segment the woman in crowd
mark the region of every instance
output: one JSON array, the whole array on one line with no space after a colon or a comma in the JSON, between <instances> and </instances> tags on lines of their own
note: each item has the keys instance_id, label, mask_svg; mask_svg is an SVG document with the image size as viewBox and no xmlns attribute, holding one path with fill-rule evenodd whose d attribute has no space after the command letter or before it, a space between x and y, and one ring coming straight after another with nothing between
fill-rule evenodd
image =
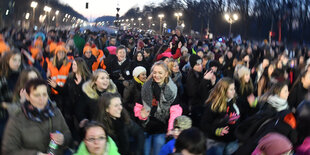
<instances>
[{"instance_id":1,"label":"woman in crowd","mask_svg":"<svg viewBox=\"0 0 310 155\"><path fill-rule=\"evenodd\" d=\"M134 153L136 155L141 155L143 152L144 137L142 128L141 128L133 121L129 118L127 111L123 108L121 100L121 96L117 93L110 93L106 92L99 99L98 104L98 108L95 119L99 122L101 122L107 126L107 132L112 138L115 142L118 147L120 154L124 155L131 154L130 148L135 148ZM130 147L129 140L131 136L135 139L134 147Z\"/></svg>"},{"instance_id":2,"label":"woman in crowd","mask_svg":"<svg viewBox=\"0 0 310 155\"><path fill-rule=\"evenodd\" d=\"M51 61L47 61L48 66L47 77L48 77L52 80L56 81L57 85L61 87L63 87L65 83L71 68L71 63L67 57L66 53L67 51L64 46L60 45L56 47L55 54L52 60ZM61 96L59 96L57 91L56 90L52 88L52 92L51 99L56 101L57 105L60 109L62 111L64 110L63 103Z\"/></svg>"},{"instance_id":3,"label":"woman in crowd","mask_svg":"<svg viewBox=\"0 0 310 155\"><path fill-rule=\"evenodd\" d=\"M5 107L5 103L4 105L3 102L10 103L12 102L13 94L13 92L15 88L16 82L22 69L22 60L21 55L19 52L15 51L9 51L11 52L6 52L2 54L2 57L0 63L0 103L3 104L0 108L0 141L1 139L2 141L2 136L8 117L8 112ZM1 145L1 141L0 142Z\"/></svg>"},{"instance_id":4,"label":"woman in crowd","mask_svg":"<svg viewBox=\"0 0 310 155\"><path fill-rule=\"evenodd\" d=\"M147 72L145 68L141 66L137 66L133 71L132 73L133 77L133 80L131 80L129 86L124 88L123 99L124 106L130 114L131 117L134 118L134 107L135 103L140 103L142 102L141 97L141 89L143 85L146 81L147 76L146 75Z\"/></svg>"},{"instance_id":5,"label":"woman in crowd","mask_svg":"<svg viewBox=\"0 0 310 155\"><path fill-rule=\"evenodd\" d=\"M308 71L304 71L300 76L295 82L290 91L290 94L288 100L289 105L291 109L295 111L297 107L300 103L300 102L304 100L305 97L308 92L310 85L310 72Z\"/></svg>"},{"instance_id":6,"label":"woman in crowd","mask_svg":"<svg viewBox=\"0 0 310 155\"><path fill-rule=\"evenodd\" d=\"M63 103L64 110L63 114L66 121L70 129L70 130L74 136L74 140L79 140L78 135L76 131L77 127L74 123L76 120L74 110L74 108L77 104L83 93L82 88L82 84L88 80L90 78L91 74L83 58L77 57L72 63L72 72L70 72L66 81L65 86L61 87L57 85L56 81L50 80L48 80L50 86L51 86L56 90L58 91L63 100L64 105Z\"/></svg>"},{"instance_id":7,"label":"woman in crowd","mask_svg":"<svg viewBox=\"0 0 310 155\"><path fill-rule=\"evenodd\" d=\"M234 135L234 131L239 122L240 115L240 111L236 103L235 85L233 80L229 78L222 78L215 86L211 92L209 97L206 102L205 101L206 106L203 117L201 121L202 129L205 133L207 137L208 149L208 153L213 154L219 155L224 154L224 155L228 154L232 154L238 148L238 144Z\"/></svg>"},{"instance_id":8,"label":"woman in crowd","mask_svg":"<svg viewBox=\"0 0 310 155\"><path fill-rule=\"evenodd\" d=\"M178 91L178 95L181 96L183 95L184 91L183 85L182 82L182 74L179 69L179 65L177 60L171 59L168 64L168 67L171 73L171 78L176 85L177 85Z\"/></svg>"},{"instance_id":9,"label":"woman in crowd","mask_svg":"<svg viewBox=\"0 0 310 155\"><path fill-rule=\"evenodd\" d=\"M243 145L240 146L236 153L237 154L247 154L253 151L258 144L260 139L268 134L268 133L275 132L279 133L287 137L290 142L295 145L297 141L297 135L296 128L297 124L295 118L293 114L289 109L287 101L288 95L289 95L288 86L285 82L278 82L272 86L268 92L261 96L258 102L260 108L259 112L254 115L243 122L242 122L235 133L237 137L243 141ZM255 129L252 134L247 131ZM248 136L251 135L247 140L244 140L246 136Z\"/></svg>"},{"instance_id":10,"label":"woman in crowd","mask_svg":"<svg viewBox=\"0 0 310 155\"><path fill-rule=\"evenodd\" d=\"M86 45L83 50L83 58L85 61L89 70L91 71L95 71L98 67L98 65L96 57L92 54L92 48L88 45Z\"/></svg>"},{"instance_id":11,"label":"woman in crowd","mask_svg":"<svg viewBox=\"0 0 310 155\"><path fill-rule=\"evenodd\" d=\"M143 105L137 103L134 109L135 113L135 116L141 120L145 130L145 134L146 138L145 141L144 154L147 155L151 154L151 149L153 149L153 155L158 154L162 146L165 142L165 134L168 130L169 135L173 127L173 122L176 117L182 115L182 109L179 105L174 102L177 96L177 87L169 76L169 69L163 61L159 61L154 64L151 70L152 72L149 80L145 82L142 88L141 94L142 100Z\"/></svg>"},{"instance_id":12,"label":"woman in crowd","mask_svg":"<svg viewBox=\"0 0 310 155\"><path fill-rule=\"evenodd\" d=\"M77 151L78 152L73 155L120 155L118 151L118 149L115 143L111 137L109 135L106 128L103 124L96 122L92 121L94 122L87 122L83 132L83 140L80 145Z\"/></svg>"},{"instance_id":13,"label":"woman in crowd","mask_svg":"<svg viewBox=\"0 0 310 155\"><path fill-rule=\"evenodd\" d=\"M265 68L261 77L258 82L257 87L257 95L260 96L261 96L268 91L271 85L271 81L272 73L273 73L275 69L274 64L270 64L269 66Z\"/></svg>"},{"instance_id":14,"label":"woman in crowd","mask_svg":"<svg viewBox=\"0 0 310 155\"><path fill-rule=\"evenodd\" d=\"M97 69L93 74L90 79L90 80L86 81L82 86L82 90L83 92L81 96L78 100L77 104L75 108L75 114L78 120L78 122L82 121L84 119L92 120L94 117L94 113L97 109L97 102L99 98L102 94L106 92L114 93L118 92L116 86L110 78L108 73L105 70L101 69Z\"/></svg>"},{"instance_id":15,"label":"woman in crowd","mask_svg":"<svg viewBox=\"0 0 310 155\"><path fill-rule=\"evenodd\" d=\"M25 84L29 81L33 79L38 79L36 78L42 79L41 75L40 74L37 69L33 67L28 67L30 68L25 68L20 74L18 80L17 80L15 89L13 94L13 98L11 103L2 102L2 107L8 110L8 111L10 115L14 114L20 110L20 103L24 103L26 99L26 97Z\"/></svg>"},{"instance_id":16,"label":"woman in crowd","mask_svg":"<svg viewBox=\"0 0 310 155\"><path fill-rule=\"evenodd\" d=\"M49 147L49 143L52 138L58 146L55 153L56 154L63 154L63 150L71 140L71 134L61 113L54 103L50 102L48 98L49 98L47 89L47 85L44 80L38 79L33 79L28 82L25 87L27 93L26 102L22 106L22 110L17 114L9 119L5 132L3 141L2 150L2 154L34 154L47 155Z\"/></svg>"},{"instance_id":17,"label":"woman in crowd","mask_svg":"<svg viewBox=\"0 0 310 155\"><path fill-rule=\"evenodd\" d=\"M242 113L240 120L244 120L257 112L257 109L255 108L257 104L257 100L255 100L254 93L254 88L250 75L250 69L244 66L242 66L238 71L238 79L235 80L237 95L238 93L237 103L241 113Z\"/></svg>"},{"instance_id":18,"label":"woman in crowd","mask_svg":"<svg viewBox=\"0 0 310 155\"><path fill-rule=\"evenodd\" d=\"M136 53L133 57L131 64L131 73L137 66L141 66L144 67L147 71L148 74L149 72L149 65L146 61L143 54L143 51L138 51L140 52L136 52Z\"/></svg>"}]
</instances>

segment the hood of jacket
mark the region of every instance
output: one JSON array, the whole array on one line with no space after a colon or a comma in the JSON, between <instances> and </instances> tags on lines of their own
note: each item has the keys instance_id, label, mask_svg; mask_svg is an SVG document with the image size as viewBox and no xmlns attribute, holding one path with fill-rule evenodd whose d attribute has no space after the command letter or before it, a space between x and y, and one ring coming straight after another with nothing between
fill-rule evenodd
<instances>
[{"instance_id":1,"label":"hood of jacket","mask_svg":"<svg viewBox=\"0 0 310 155\"><path fill-rule=\"evenodd\" d=\"M82 90L89 98L94 99L98 99L99 97L98 93L97 93L96 89L92 88L90 79L89 81L85 82L82 87ZM106 92L115 93L117 92L117 88L113 81L110 78L110 84L107 89Z\"/></svg>"},{"instance_id":2,"label":"hood of jacket","mask_svg":"<svg viewBox=\"0 0 310 155\"><path fill-rule=\"evenodd\" d=\"M104 154L102 155L119 155L118 149L115 143L112 139L113 138L108 137L107 143ZM90 153L89 153L87 148L84 142L82 141L77 151L74 155L90 155Z\"/></svg>"}]
</instances>

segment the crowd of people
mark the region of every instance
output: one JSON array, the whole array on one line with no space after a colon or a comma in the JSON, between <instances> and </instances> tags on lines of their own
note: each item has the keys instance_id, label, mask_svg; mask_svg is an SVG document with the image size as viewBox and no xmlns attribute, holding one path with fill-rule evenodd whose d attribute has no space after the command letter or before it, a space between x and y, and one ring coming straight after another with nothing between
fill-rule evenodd
<instances>
[{"instance_id":1,"label":"crowd of people","mask_svg":"<svg viewBox=\"0 0 310 155\"><path fill-rule=\"evenodd\" d=\"M243 41L239 44L231 39L204 39L183 35L182 28L178 26L171 34L160 35L143 33L134 29L121 30L115 35L106 33L105 31L95 32L88 30L82 32L78 29L62 30L35 31L3 28L0 33L0 131L1 153L5 155L16 154L42 155L46 154L107 155L159 155L180 154L185 155L200 154L224 155L237 154L268 155L292 154L303 155L310 154L310 100L308 92L310 85L310 51L308 47L297 46L291 47L274 41L270 42Z\"/></svg>"}]
</instances>

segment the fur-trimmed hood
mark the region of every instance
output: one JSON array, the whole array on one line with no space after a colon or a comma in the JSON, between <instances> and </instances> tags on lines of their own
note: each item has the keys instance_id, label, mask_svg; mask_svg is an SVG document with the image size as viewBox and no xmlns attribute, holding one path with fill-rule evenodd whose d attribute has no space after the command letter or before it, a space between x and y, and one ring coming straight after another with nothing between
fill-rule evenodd
<instances>
[{"instance_id":1,"label":"fur-trimmed hood","mask_svg":"<svg viewBox=\"0 0 310 155\"><path fill-rule=\"evenodd\" d=\"M97 93L96 89L92 88L91 85L91 81L89 80L90 81L86 81L82 86L82 90L89 98L94 99L98 99L99 97L98 93ZM110 84L107 89L106 92L115 93L119 92L118 91L116 86L112 80L110 78Z\"/></svg>"}]
</instances>

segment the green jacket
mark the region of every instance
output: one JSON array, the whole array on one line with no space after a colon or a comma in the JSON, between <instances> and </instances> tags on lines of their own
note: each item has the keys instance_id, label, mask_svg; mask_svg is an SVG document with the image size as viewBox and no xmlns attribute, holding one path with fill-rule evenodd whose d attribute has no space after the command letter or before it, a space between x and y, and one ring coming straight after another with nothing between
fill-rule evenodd
<instances>
[{"instance_id":1,"label":"green jacket","mask_svg":"<svg viewBox=\"0 0 310 155\"><path fill-rule=\"evenodd\" d=\"M108 137L107 146L104 154L102 155L121 155L118 153L118 149L115 143L112 139L113 138ZM73 155L90 155L90 153L88 151L84 142L81 142L77 151L78 152Z\"/></svg>"}]
</instances>

